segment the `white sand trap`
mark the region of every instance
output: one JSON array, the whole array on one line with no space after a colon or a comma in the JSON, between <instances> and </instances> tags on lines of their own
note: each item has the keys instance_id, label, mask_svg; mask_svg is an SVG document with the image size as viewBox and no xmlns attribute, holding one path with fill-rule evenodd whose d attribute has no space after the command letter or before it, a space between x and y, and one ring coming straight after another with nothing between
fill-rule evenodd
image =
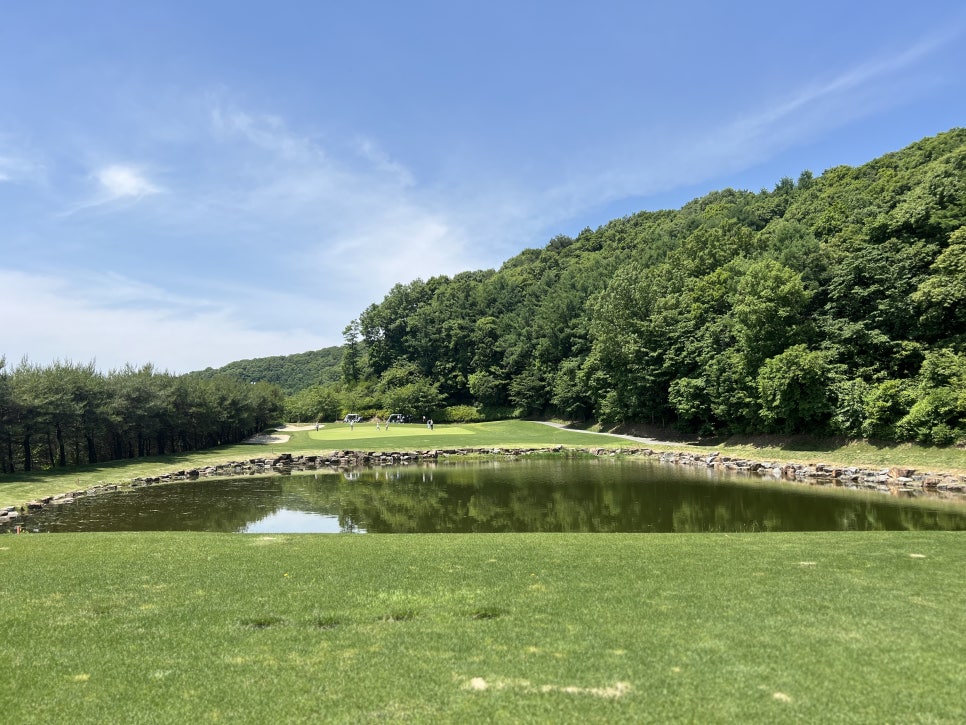
<instances>
[{"instance_id":1,"label":"white sand trap","mask_svg":"<svg viewBox=\"0 0 966 725\"><path fill-rule=\"evenodd\" d=\"M286 443L290 439L290 435L274 435L257 435L245 440L244 443L248 444L265 445L282 443Z\"/></svg>"},{"instance_id":2,"label":"white sand trap","mask_svg":"<svg viewBox=\"0 0 966 725\"><path fill-rule=\"evenodd\" d=\"M316 430L316 424L293 425L288 424L277 429L276 432L270 435L256 435L244 441L244 443L265 445L272 444L285 443L289 441L290 435L285 434L285 432L292 432ZM319 428L324 428L324 425L320 425Z\"/></svg>"}]
</instances>

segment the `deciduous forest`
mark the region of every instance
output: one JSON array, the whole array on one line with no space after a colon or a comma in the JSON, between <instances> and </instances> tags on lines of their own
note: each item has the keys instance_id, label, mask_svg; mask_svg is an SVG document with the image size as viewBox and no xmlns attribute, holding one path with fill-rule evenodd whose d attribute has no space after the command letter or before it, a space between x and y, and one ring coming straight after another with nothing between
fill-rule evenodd
<instances>
[{"instance_id":1,"label":"deciduous forest","mask_svg":"<svg viewBox=\"0 0 966 725\"><path fill-rule=\"evenodd\" d=\"M704 435L739 433L809 433L948 445L966 440L966 129L954 129L857 167L838 166L816 176L808 170L757 192L724 189L694 200L678 210L642 212L522 252L495 270L474 271L399 284L345 328L342 348L242 362L183 376L160 375L149 366L101 375L90 366L71 365L0 367L0 457L4 471L172 451L233 441L283 416L302 421L336 419L344 413L430 415L441 421L550 416L615 424L649 421Z\"/></svg>"},{"instance_id":2,"label":"deciduous forest","mask_svg":"<svg viewBox=\"0 0 966 725\"><path fill-rule=\"evenodd\" d=\"M699 433L814 433L950 444L966 437L966 129L955 129L856 168L837 166L816 177L809 170L757 193L727 189L706 195L675 211L642 212L571 237L557 236L542 249L527 249L495 271L471 272L396 285L381 303L370 305L345 332L341 401L411 412L458 405L460 414L546 416L607 422L656 422Z\"/></svg>"}]
</instances>

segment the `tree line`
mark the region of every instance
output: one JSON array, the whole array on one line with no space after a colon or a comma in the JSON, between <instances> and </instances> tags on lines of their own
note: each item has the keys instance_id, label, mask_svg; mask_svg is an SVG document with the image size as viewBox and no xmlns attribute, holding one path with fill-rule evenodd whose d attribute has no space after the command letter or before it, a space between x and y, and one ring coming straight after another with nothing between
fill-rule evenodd
<instances>
[{"instance_id":1,"label":"tree line","mask_svg":"<svg viewBox=\"0 0 966 725\"><path fill-rule=\"evenodd\" d=\"M955 129L857 167L837 166L816 177L809 170L756 193L727 189L696 199L678 210L638 213L571 237L557 236L541 249L527 249L495 270L474 271L396 285L380 303L371 305L345 329L340 381L303 389L288 399L288 411L306 420L355 408L412 413L456 411L455 418L552 415L607 423L655 422L699 433L813 433L949 444L966 438L966 129Z\"/></svg>"},{"instance_id":2,"label":"tree line","mask_svg":"<svg viewBox=\"0 0 966 725\"><path fill-rule=\"evenodd\" d=\"M0 473L60 468L120 459L184 452L237 442L283 419L284 395L278 387L264 382L243 382L230 376L175 375L155 370L151 364L136 368L130 366L104 374L97 371L93 363L81 364L56 362L43 367L24 360L12 369L0 357Z\"/></svg>"}]
</instances>

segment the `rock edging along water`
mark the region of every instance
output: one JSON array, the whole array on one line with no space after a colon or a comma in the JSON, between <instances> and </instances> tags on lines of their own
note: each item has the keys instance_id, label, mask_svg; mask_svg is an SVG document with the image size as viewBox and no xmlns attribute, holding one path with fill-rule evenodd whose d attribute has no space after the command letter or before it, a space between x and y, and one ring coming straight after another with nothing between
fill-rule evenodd
<instances>
[{"instance_id":1,"label":"rock edging along water","mask_svg":"<svg viewBox=\"0 0 966 725\"><path fill-rule=\"evenodd\" d=\"M652 457L664 464L711 469L796 482L831 484L843 487L873 490L891 494L912 496L929 491L941 492L957 498L966 493L966 476L942 472L920 472L915 469L900 467L876 469L813 463L809 464L752 460L728 456L716 451L706 455L680 451L658 452L648 448L569 448L554 446L539 448L464 448L401 452L383 452L347 450L315 455L295 455L288 453L175 471L154 477L140 477L124 483L109 483L31 501L19 507L10 506L0 510L0 526L15 524L24 513L54 505L67 504L78 498L116 490L120 487L139 487L179 481L246 475L288 474L324 469L337 470L376 466L403 465L462 456L502 457L511 458L539 454L591 455L600 457L618 455Z\"/></svg>"}]
</instances>

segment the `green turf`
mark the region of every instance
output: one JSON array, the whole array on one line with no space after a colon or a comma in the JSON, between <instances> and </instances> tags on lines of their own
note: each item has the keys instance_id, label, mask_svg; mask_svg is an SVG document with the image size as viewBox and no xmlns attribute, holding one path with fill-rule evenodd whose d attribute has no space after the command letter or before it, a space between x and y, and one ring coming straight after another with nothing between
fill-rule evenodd
<instances>
[{"instance_id":1,"label":"green turf","mask_svg":"<svg viewBox=\"0 0 966 725\"><path fill-rule=\"evenodd\" d=\"M966 535L945 533L690 535L563 535L279 536L155 533L0 536L0 714L18 723L315 722L413 721L418 722L966 722L966 608Z\"/></svg>"},{"instance_id":2,"label":"green turf","mask_svg":"<svg viewBox=\"0 0 966 725\"><path fill-rule=\"evenodd\" d=\"M353 428L345 424L328 424L319 431L312 430L293 433L288 445L301 450L337 449L352 448L363 450L419 450L444 448L501 446L516 447L537 447L559 445L584 446L592 445L613 446L629 445L627 440L611 436L593 436L584 432L557 428L540 423L527 421L500 421L487 423L435 425L432 430L421 424L395 424L387 430L382 425L378 431L373 423L356 424Z\"/></svg>"}]
</instances>

